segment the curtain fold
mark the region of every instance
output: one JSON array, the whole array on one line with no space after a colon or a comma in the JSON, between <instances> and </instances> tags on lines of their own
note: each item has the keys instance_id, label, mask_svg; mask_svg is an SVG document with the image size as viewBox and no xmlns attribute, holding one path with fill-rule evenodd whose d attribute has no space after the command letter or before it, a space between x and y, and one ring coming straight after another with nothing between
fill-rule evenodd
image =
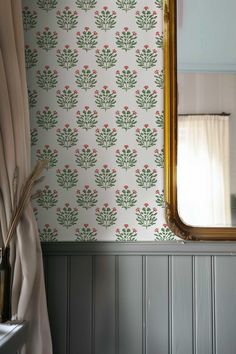
<instances>
[{"instance_id":1,"label":"curtain fold","mask_svg":"<svg viewBox=\"0 0 236 354\"><path fill-rule=\"evenodd\" d=\"M229 137L229 116L211 115L196 115L192 116L178 116L178 148L177 173L178 207L179 214L185 223L195 226L231 226L230 186Z\"/></svg>"},{"instance_id":2,"label":"curtain fold","mask_svg":"<svg viewBox=\"0 0 236 354\"><path fill-rule=\"evenodd\" d=\"M21 187L31 171L30 162L30 128L27 98L27 90L24 55L24 45L23 28L21 14L21 0L0 0L0 119L0 236L0 241L2 245L15 205L13 183L15 170L18 166L18 183L16 196L18 200ZM31 205L25 209L22 219L17 228L17 234L11 246L11 261L14 265L13 274L12 303L12 310L13 318L29 320L30 330L27 345L23 348L22 353L29 354L52 354L52 348L46 301L41 247L38 235L37 226Z\"/></svg>"}]
</instances>

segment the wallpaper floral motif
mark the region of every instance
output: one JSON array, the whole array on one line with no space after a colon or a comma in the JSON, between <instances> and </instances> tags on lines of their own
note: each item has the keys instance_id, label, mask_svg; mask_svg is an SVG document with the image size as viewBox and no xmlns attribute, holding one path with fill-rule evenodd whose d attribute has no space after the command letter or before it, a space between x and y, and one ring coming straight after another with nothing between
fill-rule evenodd
<instances>
[{"instance_id":1,"label":"wallpaper floral motif","mask_svg":"<svg viewBox=\"0 0 236 354\"><path fill-rule=\"evenodd\" d=\"M25 33L25 58L28 77L29 102L31 118L31 135L33 164L36 160L48 158L49 162L47 171L34 201L34 210L38 219L41 241L140 241L169 240L175 237L165 224L163 192L163 65L162 0L23 0L23 21Z\"/></svg>"}]
</instances>

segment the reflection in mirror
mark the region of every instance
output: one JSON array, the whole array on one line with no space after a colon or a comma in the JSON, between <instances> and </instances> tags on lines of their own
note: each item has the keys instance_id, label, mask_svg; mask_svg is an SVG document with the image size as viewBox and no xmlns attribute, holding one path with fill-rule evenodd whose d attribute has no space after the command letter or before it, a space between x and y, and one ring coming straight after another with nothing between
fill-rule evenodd
<instances>
[{"instance_id":1,"label":"reflection in mirror","mask_svg":"<svg viewBox=\"0 0 236 354\"><path fill-rule=\"evenodd\" d=\"M177 188L178 213L182 221L187 225L203 227L227 227L236 226L236 109L236 43L235 26L236 0L227 0L227 4L219 0L214 0L214 10L212 6L212 0L177 0L177 63L178 105Z\"/></svg>"}]
</instances>

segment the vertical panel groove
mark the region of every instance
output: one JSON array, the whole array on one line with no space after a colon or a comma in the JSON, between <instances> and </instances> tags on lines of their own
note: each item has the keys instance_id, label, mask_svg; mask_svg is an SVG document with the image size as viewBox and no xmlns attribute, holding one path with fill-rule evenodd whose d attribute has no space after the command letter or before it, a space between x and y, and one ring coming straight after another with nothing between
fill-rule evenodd
<instances>
[{"instance_id":1,"label":"vertical panel groove","mask_svg":"<svg viewBox=\"0 0 236 354\"><path fill-rule=\"evenodd\" d=\"M216 330L215 325L216 327L215 310L215 256L211 256L211 296L212 310L211 308L212 314L212 350L213 354L216 354Z\"/></svg>"},{"instance_id":2,"label":"vertical panel groove","mask_svg":"<svg viewBox=\"0 0 236 354\"><path fill-rule=\"evenodd\" d=\"M71 271L71 257L69 256L67 256L67 297L66 302L67 300L66 308L67 312L66 317L66 326L67 324L66 331L66 353L70 354L70 281L71 275L70 277Z\"/></svg>"},{"instance_id":3,"label":"vertical panel groove","mask_svg":"<svg viewBox=\"0 0 236 354\"><path fill-rule=\"evenodd\" d=\"M115 354L119 354L119 256L115 256Z\"/></svg>"},{"instance_id":4,"label":"vertical panel groove","mask_svg":"<svg viewBox=\"0 0 236 354\"><path fill-rule=\"evenodd\" d=\"M92 338L91 349L92 354L95 354L95 256L92 256L92 315L91 324L92 328L91 330L92 334Z\"/></svg>"},{"instance_id":5,"label":"vertical panel groove","mask_svg":"<svg viewBox=\"0 0 236 354\"><path fill-rule=\"evenodd\" d=\"M196 273L195 260L195 256L192 256L192 333L193 341L192 339L193 349L193 354L196 354Z\"/></svg>"},{"instance_id":6,"label":"vertical panel groove","mask_svg":"<svg viewBox=\"0 0 236 354\"><path fill-rule=\"evenodd\" d=\"M138 256L120 256L119 269L119 354L142 354L142 256Z\"/></svg>"},{"instance_id":7,"label":"vertical panel groove","mask_svg":"<svg viewBox=\"0 0 236 354\"><path fill-rule=\"evenodd\" d=\"M94 349L95 354L115 354L115 284L115 256L103 256L97 255L95 259L94 278L95 276L94 285L94 309L95 313L94 318L95 325L94 326L95 330Z\"/></svg>"},{"instance_id":8,"label":"vertical panel groove","mask_svg":"<svg viewBox=\"0 0 236 354\"><path fill-rule=\"evenodd\" d=\"M146 280L147 258L148 257L144 256L142 258L142 353L145 354L146 354L146 349L147 337L146 339L147 333L146 329L147 317L147 303L146 305L147 297L147 282Z\"/></svg>"},{"instance_id":9,"label":"vertical panel groove","mask_svg":"<svg viewBox=\"0 0 236 354\"><path fill-rule=\"evenodd\" d=\"M172 256L168 256L168 352L171 353L172 353Z\"/></svg>"}]
</instances>

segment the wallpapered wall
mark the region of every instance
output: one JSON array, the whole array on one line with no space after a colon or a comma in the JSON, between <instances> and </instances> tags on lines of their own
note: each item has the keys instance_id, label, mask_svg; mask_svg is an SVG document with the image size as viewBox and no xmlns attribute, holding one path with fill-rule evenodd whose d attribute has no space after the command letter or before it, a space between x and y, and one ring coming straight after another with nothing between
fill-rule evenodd
<instances>
[{"instance_id":1,"label":"wallpapered wall","mask_svg":"<svg viewBox=\"0 0 236 354\"><path fill-rule=\"evenodd\" d=\"M108 241L138 241L169 240L175 237L165 224L163 198L163 65L162 0L97 0L23 0L23 18L25 34L25 51L28 82L31 123L32 158L34 163L39 159L48 158L49 165L34 201L34 208L39 224L40 236L43 241Z\"/></svg>"}]
</instances>

